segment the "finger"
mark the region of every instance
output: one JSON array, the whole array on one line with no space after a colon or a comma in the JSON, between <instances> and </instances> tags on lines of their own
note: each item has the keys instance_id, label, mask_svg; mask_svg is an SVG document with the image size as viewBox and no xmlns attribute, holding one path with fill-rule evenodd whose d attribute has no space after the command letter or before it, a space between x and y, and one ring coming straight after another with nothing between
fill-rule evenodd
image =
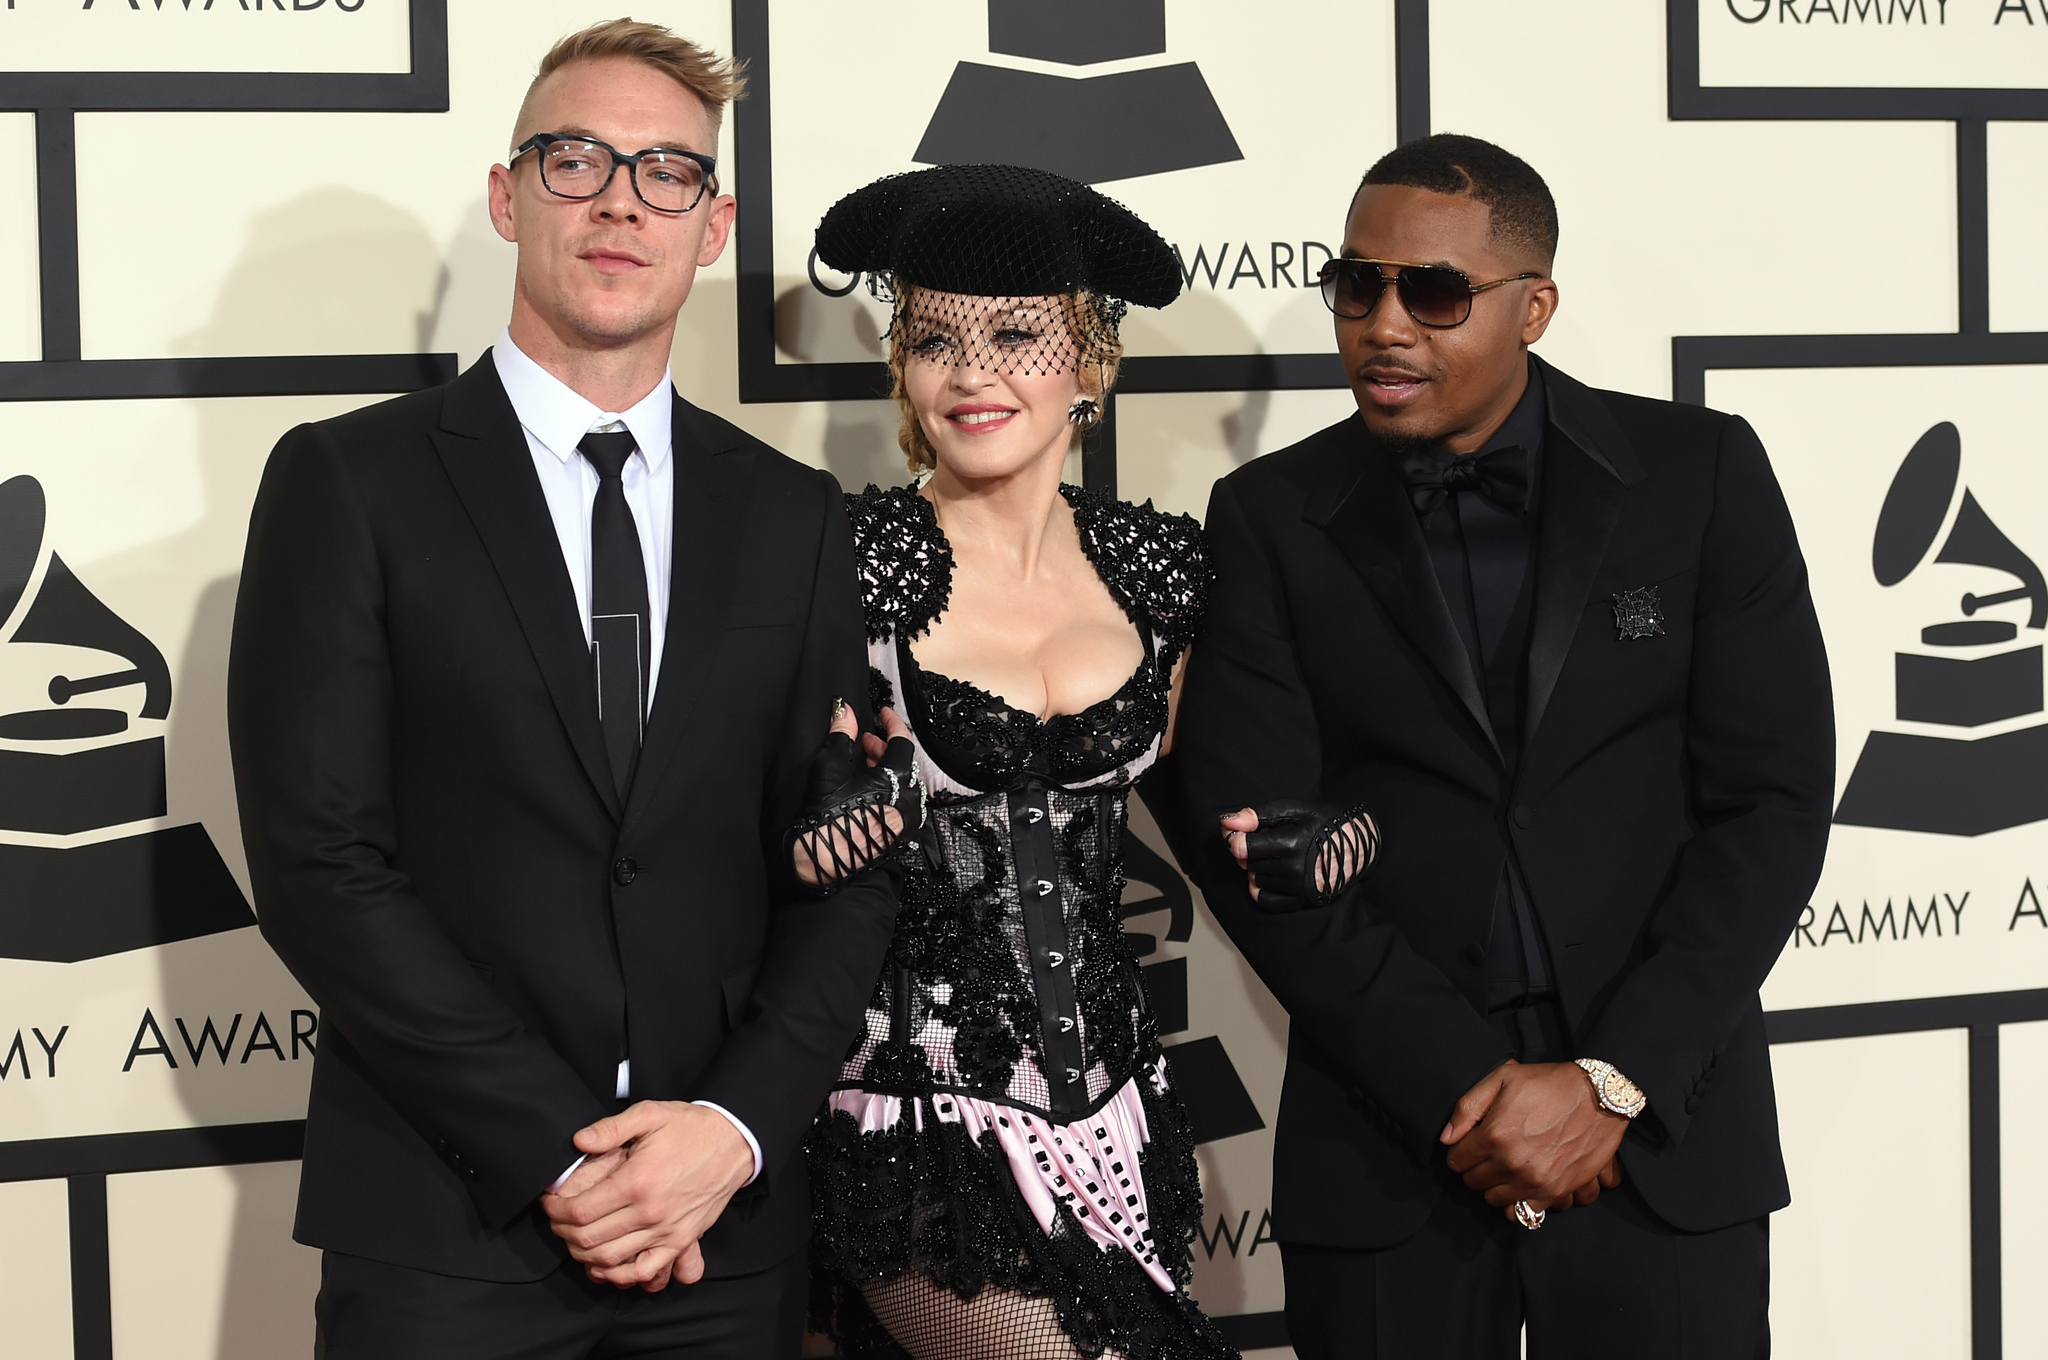
<instances>
[{"instance_id":1,"label":"finger","mask_svg":"<svg viewBox=\"0 0 2048 1360\"><path fill-rule=\"evenodd\" d=\"M551 1218L560 1218L558 1209L571 1199L593 1188L622 1164L626 1155L622 1150L600 1156L586 1158L563 1183L560 1189L541 1195L540 1202L543 1209Z\"/></svg>"},{"instance_id":2,"label":"finger","mask_svg":"<svg viewBox=\"0 0 2048 1360\"><path fill-rule=\"evenodd\" d=\"M1600 1186L1607 1189L1616 1189L1622 1184L1622 1171L1618 1159L1611 1159L1598 1173L1597 1180Z\"/></svg>"},{"instance_id":3,"label":"finger","mask_svg":"<svg viewBox=\"0 0 2048 1360\"><path fill-rule=\"evenodd\" d=\"M666 1287L672 1278L673 1262L662 1267L658 1275L650 1281L643 1282L640 1287L644 1291L650 1293L657 1293Z\"/></svg>"},{"instance_id":4,"label":"finger","mask_svg":"<svg viewBox=\"0 0 2048 1360\"><path fill-rule=\"evenodd\" d=\"M587 1273L595 1280L625 1290L643 1286L665 1272L674 1253L672 1248L657 1246L637 1254L634 1258L611 1268L587 1267Z\"/></svg>"},{"instance_id":5,"label":"finger","mask_svg":"<svg viewBox=\"0 0 2048 1360\"><path fill-rule=\"evenodd\" d=\"M561 1216L551 1220L551 1230L570 1246L573 1255L579 1251L588 1254L615 1240L653 1226L645 1206L635 1202L631 1196L601 1185L582 1196L565 1201Z\"/></svg>"},{"instance_id":6,"label":"finger","mask_svg":"<svg viewBox=\"0 0 2048 1360\"><path fill-rule=\"evenodd\" d=\"M591 1155L608 1153L654 1130L666 1122L667 1116L654 1102L638 1102L619 1114L603 1118L581 1130L575 1135L573 1141L578 1151Z\"/></svg>"},{"instance_id":7,"label":"finger","mask_svg":"<svg viewBox=\"0 0 2048 1360\"><path fill-rule=\"evenodd\" d=\"M1460 1097L1454 1108L1451 1118L1440 1135L1440 1143L1459 1144L1479 1123L1491 1107L1505 1085L1505 1069L1509 1064L1504 1063Z\"/></svg>"},{"instance_id":8,"label":"finger","mask_svg":"<svg viewBox=\"0 0 2048 1360\"><path fill-rule=\"evenodd\" d=\"M835 697L833 704L833 714L829 731L853 737L858 733L858 725L851 708L844 699Z\"/></svg>"},{"instance_id":9,"label":"finger","mask_svg":"<svg viewBox=\"0 0 2048 1360\"><path fill-rule=\"evenodd\" d=\"M1226 834L1226 843L1240 870L1248 870L1249 866L1247 841L1243 833L1232 832Z\"/></svg>"},{"instance_id":10,"label":"finger","mask_svg":"<svg viewBox=\"0 0 2048 1360\"><path fill-rule=\"evenodd\" d=\"M1579 1205L1590 1205L1598 1199L1602 1186L1597 1176L1593 1181L1589 1181L1573 1192L1572 1201Z\"/></svg>"},{"instance_id":11,"label":"finger","mask_svg":"<svg viewBox=\"0 0 2048 1360\"><path fill-rule=\"evenodd\" d=\"M1498 1161L1489 1160L1465 1172L1461 1178L1470 1189L1482 1192L1505 1190L1513 1191L1509 1199L1529 1197L1537 1190L1529 1182Z\"/></svg>"},{"instance_id":12,"label":"finger","mask_svg":"<svg viewBox=\"0 0 2048 1360\"><path fill-rule=\"evenodd\" d=\"M570 1251L572 1258L585 1265L609 1272L616 1271L631 1264L645 1252L658 1245L658 1234L650 1229L640 1229L591 1247L581 1247L571 1244ZM634 1278L630 1283L640 1283L639 1278Z\"/></svg>"},{"instance_id":13,"label":"finger","mask_svg":"<svg viewBox=\"0 0 2048 1360\"><path fill-rule=\"evenodd\" d=\"M870 767L880 763L886 751L886 743L873 733L863 732L860 738L862 750L867 762Z\"/></svg>"},{"instance_id":14,"label":"finger","mask_svg":"<svg viewBox=\"0 0 2048 1360\"><path fill-rule=\"evenodd\" d=\"M1226 832L1243 833L1256 831L1260 822L1254 809L1247 807L1236 812L1224 816L1219 820Z\"/></svg>"},{"instance_id":15,"label":"finger","mask_svg":"<svg viewBox=\"0 0 2048 1360\"><path fill-rule=\"evenodd\" d=\"M705 1267L700 1245L694 1241L684 1249L676 1261L673 1273L675 1280L686 1285L693 1285L703 1278Z\"/></svg>"},{"instance_id":16,"label":"finger","mask_svg":"<svg viewBox=\"0 0 2048 1360\"><path fill-rule=\"evenodd\" d=\"M879 711L879 718L885 739L893 739L897 737L910 737L910 730L908 724L893 708L885 707Z\"/></svg>"}]
</instances>

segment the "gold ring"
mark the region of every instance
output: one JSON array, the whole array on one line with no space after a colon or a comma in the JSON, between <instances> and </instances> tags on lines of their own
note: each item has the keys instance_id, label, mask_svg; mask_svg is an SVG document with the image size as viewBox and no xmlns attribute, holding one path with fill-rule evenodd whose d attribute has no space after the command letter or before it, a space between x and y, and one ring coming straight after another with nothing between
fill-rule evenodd
<instances>
[{"instance_id":1,"label":"gold ring","mask_svg":"<svg viewBox=\"0 0 2048 1360\"><path fill-rule=\"evenodd\" d=\"M1527 1200L1523 1199L1516 1202L1512 1207L1512 1212L1516 1221L1527 1230L1533 1231L1543 1226L1546 1218L1546 1211L1533 1208Z\"/></svg>"}]
</instances>

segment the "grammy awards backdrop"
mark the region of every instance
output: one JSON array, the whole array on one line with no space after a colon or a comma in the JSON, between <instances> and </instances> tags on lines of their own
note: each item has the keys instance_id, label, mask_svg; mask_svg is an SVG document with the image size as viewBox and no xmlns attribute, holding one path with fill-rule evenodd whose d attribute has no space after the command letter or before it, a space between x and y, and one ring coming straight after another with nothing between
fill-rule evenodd
<instances>
[{"instance_id":1,"label":"grammy awards backdrop","mask_svg":"<svg viewBox=\"0 0 2048 1360\"><path fill-rule=\"evenodd\" d=\"M1178 251L1188 289L1169 309L1131 317L1121 391L1071 476L1199 516L1214 478L1351 410L1315 278L1363 169L1403 138L1449 129L1496 139L1540 168L1559 199L1561 312L1540 352L1589 383L1742 412L1762 435L1797 522L1834 671L1840 751L1835 831L1824 875L1765 989L1794 1204L1773 1222L1773 1324L1781 1354L1804 1357L2048 1357L2048 1187L2036 1170L2048 1109L2048 269L2048 6L2041 0L1089 0L643 0L630 10L749 60L753 93L725 123L720 165L741 206L735 247L697 282L672 357L684 393L853 487L906 480L881 361L882 304L810 254L811 228L832 200L878 175L948 159L1027 162L1095 183L1154 223ZM0 385L0 1348L13 1360L241 1360L309 1354L317 1256L289 1241L302 1113L321 1017L255 931L225 750L224 670L247 515L266 453L286 428L446 379L490 345L506 317L513 252L489 227L483 186L538 57L557 36L622 9L598 0L5 0L0 15ZM1288 1025L1135 810L1127 918L1200 1140L1207 1218L1195 1247L1197 1295L1249 1354L1287 1355L1267 1184Z\"/></svg>"}]
</instances>

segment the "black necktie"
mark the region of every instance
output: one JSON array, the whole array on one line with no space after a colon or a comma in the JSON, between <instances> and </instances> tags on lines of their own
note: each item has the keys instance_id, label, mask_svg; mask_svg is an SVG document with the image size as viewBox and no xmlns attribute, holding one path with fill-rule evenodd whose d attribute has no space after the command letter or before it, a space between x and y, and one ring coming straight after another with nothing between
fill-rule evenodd
<instances>
[{"instance_id":1,"label":"black necktie","mask_svg":"<svg viewBox=\"0 0 2048 1360\"><path fill-rule=\"evenodd\" d=\"M1525 513L1531 484L1531 457L1522 446L1510 446L1472 455L1457 456L1432 446L1413 450L1402 457L1401 474L1416 513L1425 515L1436 509L1450 493L1473 490L1517 516Z\"/></svg>"},{"instance_id":2,"label":"black necktie","mask_svg":"<svg viewBox=\"0 0 2048 1360\"><path fill-rule=\"evenodd\" d=\"M577 447L601 476L592 511L591 647L597 683L601 726L618 793L623 800L629 788L642 737L650 675L651 613L642 547L622 483L622 468L637 447L631 432L587 433Z\"/></svg>"}]
</instances>

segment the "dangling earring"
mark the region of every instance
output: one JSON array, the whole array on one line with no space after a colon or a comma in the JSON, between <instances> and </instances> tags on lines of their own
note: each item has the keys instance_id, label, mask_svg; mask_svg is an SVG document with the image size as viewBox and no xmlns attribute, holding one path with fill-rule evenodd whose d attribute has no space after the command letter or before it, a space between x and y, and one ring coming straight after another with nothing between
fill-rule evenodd
<instances>
[{"instance_id":1,"label":"dangling earring","mask_svg":"<svg viewBox=\"0 0 2048 1360\"><path fill-rule=\"evenodd\" d=\"M1092 429L1100 420L1100 407L1094 399L1083 396L1071 406L1068 414L1070 423L1076 424L1083 433Z\"/></svg>"}]
</instances>

